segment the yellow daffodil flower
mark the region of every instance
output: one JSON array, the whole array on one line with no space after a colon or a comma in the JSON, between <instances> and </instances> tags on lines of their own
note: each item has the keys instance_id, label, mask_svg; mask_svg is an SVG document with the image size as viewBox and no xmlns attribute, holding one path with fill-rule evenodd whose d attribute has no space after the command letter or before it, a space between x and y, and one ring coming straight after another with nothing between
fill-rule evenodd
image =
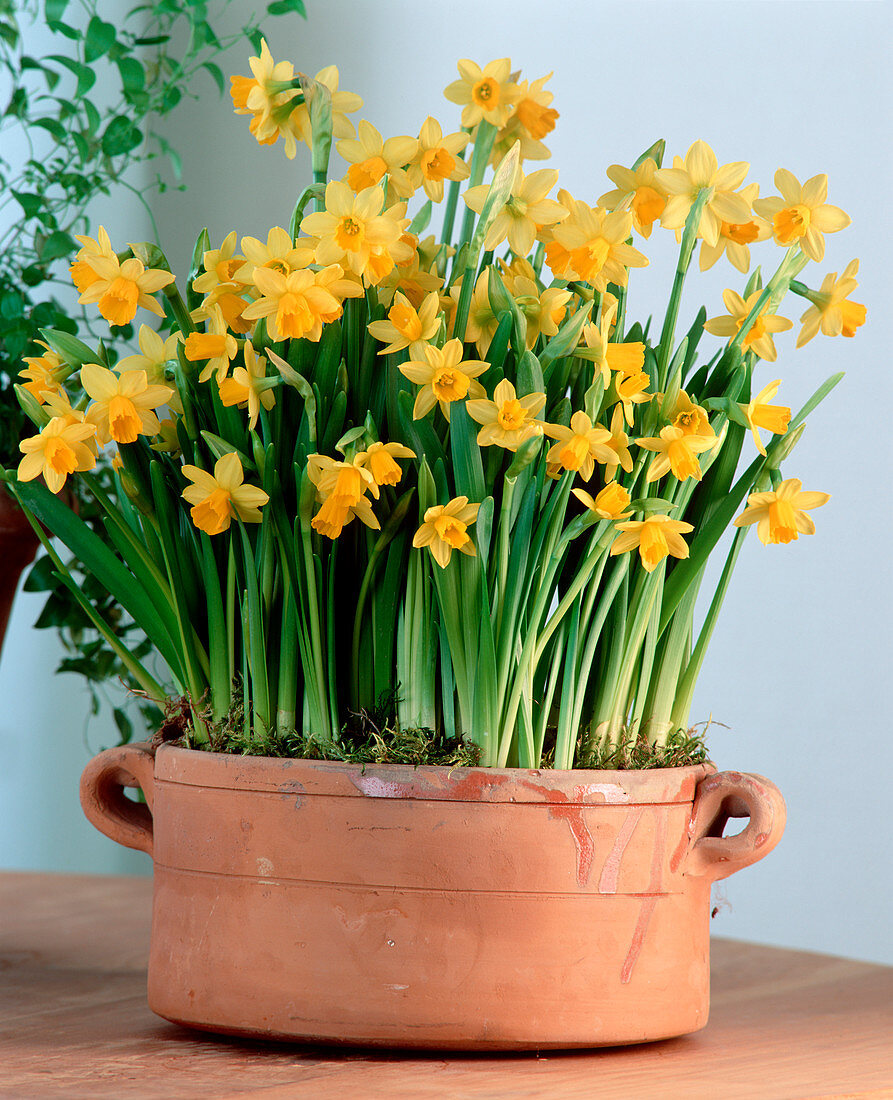
<instances>
[{"instance_id":1,"label":"yellow daffodil flower","mask_svg":"<svg viewBox=\"0 0 893 1100\"><path fill-rule=\"evenodd\" d=\"M304 338L317 343L321 338L323 324L339 319L343 311L342 302L344 298L362 296L363 288L356 281L345 279L341 265L333 264L318 272L306 269L295 271L286 276L270 268L255 268L255 284L263 296L244 310L244 318L251 320L266 316L268 332L272 340L277 341L293 338Z\"/></svg>"},{"instance_id":2,"label":"yellow daffodil flower","mask_svg":"<svg viewBox=\"0 0 893 1100\"><path fill-rule=\"evenodd\" d=\"M518 101L519 91L517 86L511 79L511 63L509 57L489 62L482 70L476 63L466 59L458 61L457 65L461 79L448 85L443 94L448 101L464 106L460 120L463 126L470 129L478 124L482 119L499 128L505 124L514 103Z\"/></svg>"},{"instance_id":3,"label":"yellow daffodil flower","mask_svg":"<svg viewBox=\"0 0 893 1100\"><path fill-rule=\"evenodd\" d=\"M773 339L773 334L791 329L793 324L790 320L768 312L770 303L767 301L744 337L742 344L744 350L752 350L759 358L771 362L776 361L777 353ZM711 318L704 323L704 329L714 335L733 339L741 328L760 295L760 290L754 290L745 301L736 291L728 289L723 292L723 300L728 311L727 315Z\"/></svg>"},{"instance_id":4,"label":"yellow daffodil flower","mask_svg":"<svg viewBox=\"0 0 893 1100\"><path fill-rule=\"evenodd\" d=\"M236 273L245 265L246 257L236 253L237 237L236 230L231 230L224 239L219 249L211 249L203 252L203 273L194 279L192 285L193 290L207 296L205 306L213 305L221 294L227 291L240 292L244 284L236 279Z\"/></svg>"},{"instance_id":5,"label":"yellow daffodil flower","mask_svg":"<svg viewBox=\"0 0 893 1100\"><path fill-rule=\"evenodd\" d=\"M218 386L228 374L230 364L239 351L238 341L227 330L227 325L219 304L213 306L208 312L208 324L206 332L194 332L187 335L184 344L184 352L186 359L192 362L206 361L199 375L199 382L207 381L215 373Z\"/></svg>"},{"instance_id":6,"label":"yellow daffodil flower","mask_svg":"<svg viewBox=\"0 0 893 1100\"><path fill-rule=\"evenodd\" d=\"M825 246L823 234L840 231L850 224L850 217L838 207L826 203L827 189L827 174L814 175L801 186L793 173L780 168L773 177L781 195L753 201L754 210L771 224L775 241L784 246L798 244L805 255L816 262L822 262Z\"/></svg>"},{"instance_id":7,"label":"yellow daffodil flower","mask_svg":"<svg viewBox=\"0 0 893 1100\"><path fill-rule=\"evenodd\" d=\"M116 255L107 232L103 227L99 225L96 239L86 236L75 235L75 239L82 245L69 269L69 273L78 292L82 293L99 278L89 261L94 258L116 259Z\"/></svg>"},{"instance_id":8,"label":"yellow daffodil flower","mask_svg":"<svg viewBox=\"0 0 893 1100\"><path fill-rule=\"evenodd\" d=\"M224 406L247 406L249 413L249 429L252 430L256 427L261 405L269 411L275 404L275 394L272 388L279 383L276 378L266 379L266 358L257 356L251 343L246 341L243 349L244 367L235 367L232 377L225 378L218 383L221 401Z\"/></svg>"},{"instance_id":9,"label":"yellow daffodil flower","mask_svg":"<svg viewBox=\"0 0 893 1100\"><path fill-rule=\"evenodd\" d=\"M321 534L331 539L337 538L344 526L358 518L372 529L380 529L379 522L372 512L370 504L365 495L368 490L376 500L379 496L379 487L371 471L356 459L351 462L339 461L320 454L311 454L308 458L308 476L317 489L322 506L311 522L311 526Z\"/></svg>"},{"instance_id":10,"label":"yellow daffodil flower","mask_svg":"<svg viewBox=\"0 0 893 1100\"><path fill-rule=\"evenodd\" d=\"M736 226L749 222L751 215L750 203L738 191L751 165L746 162L733 162L720 167L714 152L705 142L698 140L691 145L684 159L676 157L672 168L657 169L653 177L669 197L660 220L664 227L681 231L691 208L702 189L709 189L710 196L702 212L697 233L711 248L717 244L722 221Z\"/></svg>"},{"instance_id":11,"label":"yellow daffodil flower","mask_svg":"<svg viewBox=\"0 0 893 1100\"><path fill-rule=\"evenodd\" d=\"M623 430L625 421L622 406L615 405L609 430L610 438L603 444L613 452L611 460L605 464L605 479L608 483L615 477L618 466L627 472L631 472L633 468L633 461L628 447L629 439Z\"/></svg>"},{"instance_id":12,"label":"yellow daffodil flower","mask_svg":"<svg viewBox=\"0 0 893 1100\"><path fill-rule=\"evenodd\" d=\"M417 143L417 149L407 170L413 189L421 186L432 202L440 202L443 198L445 180L463 180L468 178L471 166L459 156L471 138L469 134L460 131L444 136L439 122L430 115L422 125Z\"/></svg>"},{"instance_id":13,"label":"yellow daffodil flower","mask_svg":"<svg viewBox=\"0 0 893 1100\"><path fill-rule=\"evenodd\" d=\"M673 426L681 430L684 435L697 435L711 439L715 438L715 431L710 425L707 410L695 403L692 399L684 390L680 390L677 396L674 407L669 416Z\"/></svg>"},{"instance_id":14,"label":"yellow daffodil flower","mask_svg":"<svg viewBox=\"0 0 893 1100\"><path fill-rule=\"evenodd\" d=\"M400 238L410 219L401 216L405 208L400 203L383 211L384 191L380 186L370 187L356 195L342 181L330 181L326 186L325 201L326 210L306 215L301 224L301 230L317 238L316 261L322 265L339 264L366 278L367 283L374 285L387 275L397 263L410 258L412 249Z\"/></svg>"},{"instance_id":15,"label":"yellow daffodil flower","mask_svg":"<svg viewBox=\"0 0 893 1100\"><path fill-rule=\"evenodd\" d=\"M165 312L151 295L174 281L174 274L158 269L146 269L139 259L132 257L120 264L116 257L92 256L87 261L97 276L80 295L78 304L96 304L102 316L112 325L124 325L133 320L139 305L163 318Z\"/></svg>"},{"instance_id":16,"label":"yellow daffodil flower","mask_svg":"<svg viewBox=\"0 0 893 1100\"><path fill-rule=\"evenodd\" d=\"M631 374L616 375L614 379L614 387L616 392L617 400L620 404L627 424L632 426L634 418L634 405L648 403L654 395L646 392L651 382L650 376L644 371L638 371Z\"/></svg>"},{"instance_id":17,"label":"yellow daffodil flower","mask_svg":"<svg viewBox=\"0 0 893 1100\"><path fill-rule=\"evenodd\" d=\"M447 342L441 350L430 344L421 345L425 359L411 360L399 366L400 372L411 381L422 387L415 400L412 418L419 419L427 414L438 402L446 419L450 420L450 404L455 401L463 401L468 397L481 398L486 396L483 386L474 379L488 369L489 362L463 359L463 343L455 338Z\"/></svg>"},{"instance_id":18,"label":"yellow daffodil flower","mask_svg":"<svg viewBox=\"0 0 893 1100\"><path fill-rule=\"evenodd\" d=\"M41 340L34 341L46 351L40 356L23 357L27 366L19 374L19 378L23 379L22 386L39 402L44 404L46 393L57 393L62 383L71 372L70 368L50 346Z\"/></svg>"},{"instance_id":19,"label":"yellow daffodil flower","mask_svg":"<svg viewBox=\"0 0 893 1100\"><path fill-rule=\"evenodd\" d=\"M337 142L336 147L340 156L351 165L345 178L352 191L358 193L378 184L384 175L388 174L388 191L404 198L412 197L415 188L404 170L418 153L418 141L410 136L397 136L383 140L381 133L366 120L359 120L357 138L347 138Z\"/></svg>"},{"instance_id":20,"label":"yellow daffodil flower","mask_svg":"<svg viewBox=\"0 0 893 1100\"><path fill-rule=\"evenodd\" d=\"M357 466L366 467L371 474L377 486L399 484L404 472L395 460L399 458L416 458L415 452L401 444L393 442L389 443L373 442L366 450L357 454L354 460Z\"/></svg>"},{"instance_id":21,"label":"yellow daffodil flower","mask_svg":"<svg viewBox=\"0 0 893 1100\"><path fill-rule=\"evenodd\" d=\"M559 113L550 106L554 98L553 93L545 89L544 84L554 75L550 73L532 82L522 81L517 84L516 100L510 122L515 121L523 132L537 143L555 128ZM544 159L528 156L522 147L522 159Z\"/></svg>"},{"instance_id":22,"label":"yellow daffodil flower","mask_svg":"<svg viewBox=\"0 0 893 1100\"><path fill-rule=\"evenodd\" d=\"M617 520L632 514L628 509L630 502L629 492L622 486L611 480L594 498L584 490L576 488L572 489L572 493L595 515L599 518Z\"/></svg>"},{"instance_id":23,"label":"yellow daffodil flower","mask_svg":"<svg viewBox=\"0 0 893 1100\"><path fill-rule=\"evenodd\" d=\"M483 426L476 437L480 446L497 445L514 452L522 442L543 432L543 424L535 418L545 405L547 396L543 393L532 393L518 398L513 383L504 378L495 388L492 400L485 399L469 400L466 405L469 416Z\"/></svg>"},{"instance_id":24,"label":"yellow daffodil flower","mask_svg":"<svg viewBox=\"0 0 893 1100\"><path fill-rule=\"evenodd\" d=\"M195 466L186 464L182 468L182 473L192 483L183 490L182 497L193 506L190 511L194 525L212 536L228 529L234 516L243 522L260 523L262 518L260 510L269 500L268 494L258 487L244 483L244 472L238 454L230 453L221 457L215 464L213 475Z\"/></svg>"},{"instance_id":25,"label":"yellow daffodil flower","mask_svg":"<svg viewBox=\"0 0 893 1100\"><path fill-rule=\"evenodd\" d=\"M489 163L495 169L513 147L519 146L519 162L550 159L551 153L541 139L554 129L559 113L550 106L554 98L553 93L544 89L544 85L552 77L551 73L532 82L522 81L517 84L517 97L514 107L505 124L497 131L491 152ZM476 130L471 134L474 140Z\"/></svg>"},{"instance_id":26,"label":"yellow daffodil flower","mask_svg":"<svg viewBox=\"0 0 893 1100\"><path fill-rule=\"evenodd\" d=\"M325 499L332 497L337 504L348 506L357 502L369 490L376 499L379 497L378 486L372 473L361 463L336 460L322 454L310 454L308 458L308 475L312 483L316 486L320 496Z\"/></svg>"},{"instance_id":27,"label":"yellow daffodil flower","mask_svg":"<svg viewBox=\"0 0 893 1100\"><path fill-rule=\"evenodd\" d=\"M154 436L160 431L159 420L154 410L168 402L173 394L171 387L160 385L149 385L145 371L131 370L119 376L97 364L87 363L81 367L80 377L83 389L94 401L86 410L86 420L95 426L97 439L103 446L111 439L120 444L134 443L139 435Z\"/></svg>"},{"instance_id":28,"label":"yellow daffodil flower","mask_svg":"<svg viewBox=\"0 0 893 1100\"><path fill-rule=\"evenodd\" d=\"M510 247L515 254L526 257L532 249L541 227L551 227L568 217L568 211L556 201L547 199L546 195L558 181L558 171L554 169L542 169L526 175L518 164L510 195L504 204L495 214L484 239L484 248L491 251L507 239ZM463 197L469 208L480 214L490 192L489 183L467 189Z\"/></svg>"},{"instance_id":29,"label":"yellow daffodil flower","mask_svg":"<svg viewBox=\"0 0 893 1100\"><path fill-rule=\"evenodd\" d=\"M165 368L168 362L177 359L177 347L182 338L181 333L177 332L164 339L153 329L143 323L139 330L138 338L140 353L124 357L115 364L115 370L121 373L132 370L140 370L144 371L150 384L166 384Z\"/></svg>"},{"instance_id":30,"label":"yellow daffodil flower","mask_svg":"<svg viewBox=\"0 0 893 1100\"><path fill-rule=\"evenodd\" d=\"M714 439L700 435L684 433L682 429L669 424L661 430L658 437L637 438L636 443L646 450L657 453L659 457L651 461L646 479L648 483L655 481L670 471L681 482L690 476L699 481L702 475L697 455L711 449L715 443Z\"/></svg>"},{"instance_id":31,"label":"yellow daffodil flower","mask_svg":"<svg viewBox=\"0 0 893 1100\"><path fill-rule=\"evenodd\" d=\"M231 77L231 92L235 114L252 114L250 130L260 144L274 144L281 135L284 141L287 158L292 159L296 156L296 140L301 134L300 127L293 117L298 105L292 101L300 97L300 89L290 86L294 80L294 70L291 61L274 62L265 40L261 39L261 56L248 59L253 78L237 76Z\"/></svg>"},{"instance_id":32,"label":"yellow daffodil flower","mask_svg":"<svg viewBox=\"0 0 893 1100\"><path fill-rule=\"evenodd\" d=\"M312 252L306 249L297 247L288 232L281 227L273 227L268 232L266 244L256 238L249 236L241 238L241 246L245 262L236 266L231 278L239 289L254 283L254 273L257 268L271 269L287 276L293 271L307 267L312 261Z\"/></svg>"},{"instance_id":33,"label":"yellow daffodil flower","mask_svg":"<svg viewBox=\"0 0 893 1100\"><path fill-rule=\"evenodd\" d=\"M367 327L370 334L377 340L388 343L378 354L386 354L398 351L433 339L439 329L440 323L439 315L440 305L439 295L434 291L428 294L417 311L405 295L397 291L387 319L371 322ZM421 348L415 350L422 355Z\"/></svg>"},{"instance_id":34,"label":"yellow daffodil flower","mask_svg":"<svg viewBox=\"0 0 893 1100\"><path fill-rule=\"evenodd\" d=\"M800 317L802 325L796 346L801 347L811 340L821 328L823 335L853 337L857 328L865 323L866 309L864 305L849 300L849 296L859 286L855 277L859 269L859 259L854 259L847 265L838 281L836 272L826 275L819 291L808 291L808 297L813 304Z\"/></svg>"},{"instance_id":35,"label":"yellow daffodil flower","mask_svg":"<svg viewBox=\"0 0 893 1100\"><path fill-rule=\"evenodd\" d=\"M326 497L318 513L311 519L311 526L320 534L333 540L339 537L343 528L357 518L373 530L380 530L380 524L372 511L371 506L364 494L351 504L340 503L334 496Z\"/></svg>"},{"instance_id":36,"label":"yellow daffodil flower","mask_svg":"<svg viewBox=\"0 0 893 1100\"><path fill-rule=\"evenodd\" d=\"M632 224L638 233L647 239L651 234L654 222L660 219L666 206L667 192L654 177L657 170L656 162L649 156L635 169L629 169L619 165L613 165L608 168L606 174L615 185L615 189L604 194L598 200L598 206L604 206L608 211L629 210L632 214Z\"/></svg>"},{"instance_id":37,"label":"yellow daffodil flower","mask_svg":"<svg viewBox=\"0 0 893 1100\"><path fill-rule=\"evenodd\" d=\"M766 450L758 429L763 428L774 434L780 435L786 432L792 415L790 407L774 406L767 403L777 394L781 380L776 380L766 385L749 404L738 404L747 419L758 452L765 456Z\"/></svg>"},{"instance_id":38,"label":"yellow daffodil flower","mask_svg":"<svg viewBox=\"0 0 893 1100\"><path fill-rule=\"evenodd\" d=\"M805 511L822 506L830 499L830 494L814 491L802 491L802 483L799 479L793 478L782 481L776 490L749 494L746 510L732 522L737 528L757 523L757 535L764 545L790 542L798 539L799 534L815 534L815 525Z\"/></svg>"},{"instance_id":39,"label":"yellow daffodil flower","mask_svg":"<svg viewBox=\"0 0 893 1100\"><path fill-rule=\"evenodd\" d=\"M138 336L140 353L124 357L116 363L114 369L119 373L134 370L144 370L150 385L167 385L166 366L168 362L177 360L177 346L182 340L182 333L176 332L164 339L154 330L146 325L141 325ZM173 388L167 404L176 412L182 413L182 404L177 390Z\"/></svg>"},{"instance_id":40,"label":"yellow daffodil flower","mask_svg":"<svg viewBox=\"0 0 893 1100\"><path fill-rule=\"evenodd\" d=\"M610 335L618 306L617 300L612 298L610 305L603 307L598 325L592 323L585 325L582 331L582 343L593 353L592 362L595 371L601 373L604 388L608 389L612 370L623 375L634 374L640 372L644 364L645 346L643 342L614 343L610 342Z\"/></svg>"},{"instance_id":41,"label":"yellow daffodil flower","mask_svg":"<svg viewBox=\"0 0 893 1100\"><path fill-rule=\"evenodd\" d=\"M584 481L589 481L593 473L596 460L604 464L616 462L617 454L608 444L612 434L600 425L593 426L592 421L583 411L577 411L572 415L570 427L545 423L543 427L544 434L558 441L547 452L547 462L567 471L578 471Z\"/></svg>"},{"instance_id":42,"label":"yellow daffodil flower","mask_svg":"<svg viewBox=\"0 0 893 1100\"><path fill-rule=\"evenodd\" d=\"M96 461L95 454L87 442L93 440L95 429L92 423L72 422L66 417L52 417L38 435L21 441L18 446L24 455L17 469L17 479L25 483L42 475L49 489L57 495L63 487L70 473L87 471L94 468Z\"/></svg>"},{"instance_id":43,"label":"yellow daffodil flower","mask_svg":"<svg viewBox=\"0 0 893 1100\"><path fill-rule=\"evenodd\" d=\"M526 347L532 350L540 336L555 336L567 312L567 306L573 299L573 293L565 288L553 287L542 290L533 267L526 258L515 256L509 265L499 259L500 274L506 289L523 313L526 321ZM496 319L494 315L494 326L487 341L488 346L495 329Z\"/></svg>"},{"instance_id":44,"label":"yellow daffodil flower","mask_svg":"<svg viewBox=\"0 0 893 1100\"><path fill-rule=\"evenodd\" d=\"M616 524L616 529L621 532L614 541L609 552L612 556L638 548L642 565L649 574L669 555L681 559L688 558L689 548L681 535L693 531L693 525L682 521L673 520L662 514L655 514L642 521L626 521Z\"/></svg>"},{"instance_id":45,"label":"yellow daffodil flower","mask_svg":"<svg viewBox=\"0 0 893 1100\"><path fill-rule=\"evenodd\" d=\"M392 270L377 286L378 297L381 304L390 305L397 290L401 291L417 311L420 308L427 294L440 289L444 280L434 271L434 259L422 254L422 246L414 235L404 232L401 239L411 250L409 258L395 266Z\"/></svg>"},{"instance_id":46,"label":"yellow daffodil flower","mask_svg":"<svg viewBox=\"0 0 893 1100\"><path fill-rule=\"evenodd\" d=\"M772 234L772 229L769 223L758 217L752 217L748 220L737 224L721 221L718 236L715 245L710 245L706 240L702 240L699 255L700 270L705 271L711 268L724 253L734 267L743 273L749 271L750 261L749 245L769 238ZM750 206L759 194L759 184L753 183L742 188L740 194Z\"/></svg>"},{"instance_id":47,"label":"yellow daffodil flower","mask_svg":"<svg viewBox=\"0 0 893 1100\"><path fill-rule=\"evenodd\" d=\"M604 291L609 283L625 286L628 280L628 268L648 266L648 259L625 241L631 234L632 214L627 211L608 212L601 208L592 208L582 201L576 201L567 219L554 227L552 231L553 240L545 245L546 261L555 275L562 278L583 280L599 291ZM559 198L564 206L564 192L559 192Z\"/></svg>"},{"instance_id":48,"label":"yellow daffodil flower","mask_svg":"<svg viewBox=\"0 0 893 1100\"><path fill-rule=\"evenodd\" d=\"M416 548L428 547L438 565L443 569L448 565L453 549L470 556L476 556L476 548L467 532L467 527L476 521L480 503L469 504L467 496L460 496L453 499L446 505L432 506L425 511L423 525L415 532L412 545Z\"/></svg>"}]
</instances>

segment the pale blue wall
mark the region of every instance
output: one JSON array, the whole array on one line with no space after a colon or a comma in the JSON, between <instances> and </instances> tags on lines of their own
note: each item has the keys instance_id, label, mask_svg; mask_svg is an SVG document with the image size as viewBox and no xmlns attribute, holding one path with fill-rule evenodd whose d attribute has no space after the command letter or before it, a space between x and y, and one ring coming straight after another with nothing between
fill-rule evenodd
<instances>
[{"instance_id":1,"label":"pale blue wall","mask_svg":"<svg viewBox=\"0 0 893 1100\"><path fill-rule=\"evenodd\" d=\"M729 904L713 927L724 935L893 963L888 782L892 760L885 684L890 662L890 558L888 411L892 399L887 334L890 281L890 85L887 73L888 6L870 3L590 3L583 0L426 4L413 0L308 0L309 22L281 23L271 44L276 59L288 57L308 73L336 61L344 87L365 96L365 116L385 134L415 133L428 112L453 129L458 111L441 98L460 56L484 62L507 54L530 80L555 69L551 84L561 119L549 143L565 187L591 203L610 186L603 171L610 162L629 163L659 135L679 154L699 136L713 145L722 161L746 159L768 196L776 167L786 166L801 178L828 172L831 200L852 214L853 227L828 239L826 261L804 273L811 286L858 255L862 261L858 299L869 305L869 324L852 340L820 338L795 353L800 300L781 312L795 320L794 332L779 337L780 365L760 367L760 379L784 378L781 399L797 407L827 375L842 369L849 373L830 401L812 416L805 437L784 472L833 497L815 516L818 534L785 547L748 542L702 675L692 717L713 716L731 728L713 728L710 745L719 767L765 773L781 787L790 808L787 836L770 858L723 884ZM182 273L197 230L207 223L216 242L231 229L261 237L271 224L286 224L295 197L309 180L309 158L258 148L244 122L209 95L178 113L171 139L184 150L189 194L164 197L155 208L171 258ZM36 693L42 705L24 704L15 723L1 719L4 784L20 791L47 767L56 785L56 799L23 797L11 804L25 814L25 827L0 804L0 861L9 866L99 868L79 829L70 791L84 760L80 717L69 712L63 681L51 682L52 655L42 651L16 665L8 654L0 671L0 695ZM670 281L671 235L657 231L645 248L653 268L632 275L632 314L661 309ZM704 301L711 316L721 312L720 291L743 281L723 262L707 277L691 279L682 307L686 318ZM31 646L24 613L14 621L12 648ZM94 837L109 870L122 869L113 844ZM234 56L230 72L248 73L247 54ZM64 746L66 758L50 765L50 746Z\"/></svg>"}]
</instances>

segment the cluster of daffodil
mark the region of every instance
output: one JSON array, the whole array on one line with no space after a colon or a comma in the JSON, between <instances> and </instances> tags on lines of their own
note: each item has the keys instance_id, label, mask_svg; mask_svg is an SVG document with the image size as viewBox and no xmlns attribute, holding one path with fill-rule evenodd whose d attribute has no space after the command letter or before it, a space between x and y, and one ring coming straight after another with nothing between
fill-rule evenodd
<instances>
[{"instance_id":1,"label":"cluster of daffodil","mask_svg":"<svg viewBox=\"0 0 893 1100\"><path fill-rule=\"evenodd\" d=\"M165 318L164 330L139 329L140 353L117 361L64 333L46 332L45 355L28 359L18 393L41 432L24 443L15 492L114 594L154 642L178 691L208 704L195 710L196 738L229 713L238 689L247 731L299 730L336 743L346 717L396 693L394 722L474 740L485 764L572 767L580 749L612 746L631 729L657 744L687 723L694 685L745 532L754 523L762 543L787 543L815 530L809 513L829 498L780 473L808 414L841 377L830 378L797 413L775 401L782 381L756 381L763 362L776 360L775 335L793 327L777 310L788 290L807 299L798 347L817 334L853 336L866 310L851 300L858 261L812 290L796 277L850 219L826 200L827 178L775 173L776 194L762 200L744 161L722 165L702 140L665 168L659 141L631 167L609 167L612 188L590 205L560 189L555 169L525 170L525 162L549 157L543 140L557 123L546 78L523 82L505 58L483 67L464 60L445 97L462 108L460 129L448 134L432 116L412 135L384 138L370 123L347 118L362 106L330 66L312 79L273 59L265 43L249 77L233 77L232 99L260 144L309 145L315 181L299 197L288 227L273 227L264 241L232 232L216 247L201 234L183 298L158 247L136 244L117 254L104 230L85 238L71 273L80 295L114 326L131 321L143 307ZM659 338L627 318L628 270L649 264L639 247L658 225L676 234L681 250ZM723 296L726 313L709 319L702 309L681 339L675 334L682 287L697 247L702 271L725 259L746 275L755 245L777 269L764 284L759 270ZM93 483L107 517L107 539L90 530L55 497L73 473L90 479L100 448L115 443L120 494L111 500ZM729 527L737 528L709 612L696 627L693 609L708 557ZM129 654L121 652L150 694L161 700L168 690ZM332 140L348 168L341 180L327 178ZM444 203L442 237L424 236L434 204ZM72 406L64 384L77 371L86 399ZM705 334L722 340L701 364L696 352ZM104 626L72 581L77 597L100 630Z\"/></svg>"}]
</instances>

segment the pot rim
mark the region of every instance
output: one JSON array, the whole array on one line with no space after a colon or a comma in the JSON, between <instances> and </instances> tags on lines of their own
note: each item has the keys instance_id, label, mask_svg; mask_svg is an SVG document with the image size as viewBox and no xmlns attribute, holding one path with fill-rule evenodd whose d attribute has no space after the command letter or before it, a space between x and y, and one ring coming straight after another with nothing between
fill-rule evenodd
<instances>
[{"instance_id":1,"label":"pot rim","mask_svg":"<svg viewBox=\"0 0 893 1100\"><path fill-rule=\"evenodd\" d=\"M670 768L618 770L567 770L471 767L462 766L358 763L309 759L234 755L163 744L156 749L155 781L189 786L285 793L443 801L629 805L639 803L672 803L692 801L699 782L717 770L713 762Z\"/></svg>"}]
</instances>

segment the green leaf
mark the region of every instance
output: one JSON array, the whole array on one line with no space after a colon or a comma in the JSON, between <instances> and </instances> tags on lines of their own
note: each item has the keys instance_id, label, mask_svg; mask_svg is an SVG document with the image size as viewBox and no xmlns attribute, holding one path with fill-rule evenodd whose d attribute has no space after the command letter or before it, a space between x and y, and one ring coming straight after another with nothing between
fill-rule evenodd
<instances>
[{"instance_id":1,"label":"green leaf","mask_svg":"<svg viewBox=\"0 0 893 1100\"><path fill-rule=\"evenodd\" d=\"M93 135L98 131L101 121L101 117L99 111L91 101L88 99L83 101L83 106L87 120L89 134Z\"/></svg>"},{"instance_id":2,"label":"green leaf","mask_svg":"<svg viewBox=\"0 0 893 1100\"><path fill-rule=\"evenodd\" d=\"M97 16L93 16L88 24L85 42L85 61L89 63L101 57L109 51L116 41L116 33L114 25L103 21Z\"/></svg>"},{"instance_id":3,"label":"green leaf","mask_svg":"<svg viewBox=\"0 0 893 1100\"><path fill-rule=\"evenodd\" d=\"M126 115L117 115L107 126L102 136L101 143L103 153L107 156L126 154L139 145L142 139L140 132Z\"/></svg>"},{"instance_id":4,"label":"green leaf","mask_svg":"<svg viewBox=\"0 0 893 1100\"><path fill-rule=\"evenodd\" d=\"M306 19L306 9L303 0L274 0L267 7L267 14L273 16L288 14L292 12L296 13Z\"/></svg>"},{"instance_id":5,"label":"green leaf","mask_svg":"<svg viewBox=\"0 0 893 1100\"><path fill-rule=\"evenodd\" d=\"M482 503L485 495L485 484L480 449L476 438L479 427L469 416L464 402L454 402L451 410L450 439L452 453L455 487L457 495L466 495L471 503Z\"/></svg>"},{"instance_id":6,"label":"green leaf","mask_svg":"<svg viewBox=\"0 0 893 1100\"><path fill-rule=\"evenodd\" d=\"M22 207L26 218L36 217L46 201L44 195L20 192L11 189L10 192Z\"/></svg>"},{"instance_id":7,"label":"green leaf","mask_svg":"<svg viewBox=\"0 0 893 1100\"><path fill-rule=\"evenodd\" d=\"M116 62L121 77L122 87L126 95L130 96L136 93L142 92L145 86L145 71L142 64L132 57L123 57Z\"/></svg>"},{"instance_id":8,"label":"green leaf","mask_svg":"<svg viewBox=\"0 0 893 1100\"><path fill-rule=\"evenodd\" d=\"M44 129L59 143L64 143L66 136L66 131L63 125L56 119L48 117L32 120L31 125Z\"/></svg>"},{"instance_id":9,"label":"green leaf","mask_svg":"<svg viewBox=\"0 0 893 1100\"><path fill-rule=\"evenodd\" d=\"M66 68L77 77L76 96L82 96L93 87L96 77L94 70L87 66L62 55L50 55L46 59Z\"/></svg>"},{"instance_id":10,"label":"green leaf","mask_svg":"<svg viewBox=\"0 0 893 1100\"><path fill-rule=\"evenodd\" d=\"M68 4L68 0L45 0L45 18L48 23L58 22L61 18Z\"/></svg>"},{"instance_id":11,"label":"green leaf","mask_svg":"<svg viewBox=\"0 0 893 1100\"><path fill-rule=\"evenodd\" d=\"M50 28L54 33L58 33L71 40L77 42L82 41L83 35L81 31L59 20L55 20L51 23Z\"/></svg>"},{"instance_id":12,"label":"green leaf","mask_svg":"<svg viewBox=\"0 0 893 1100\"><path fill-rule=\"evenodd\" d=\"M88 526L42 484L33 481L26 483L15 483L13 490L19 502L25 506L69 548L86 568L101 580L106 590L114 597L151 639L162 656L174 668L177 663L170 639L156 608L137 578L133 577L106 545Z\"/></svg>"},{"instance_id":13,"label":"green leaf","mask_svg":"<svg viewBox=\"0 0 893 1100\"><path fill-rule=\"evenodd\" d=\"M77 248L77 244L67 233L57 230L49 235L38 249L40 261L46 263L67 256Z\"/></svg>"},{"instance_id":14,"label":"green leaf","mask_svg":"<svg viewBox=\"0 0 893 1100\"><path fill-rule=\"evenodd\" d=\"M210 61L204 63L202 67L210 74L218 88L219 93L223 96L225 89L225 83L223 74L219 66Z\"/></svg>"}]
</instances>

